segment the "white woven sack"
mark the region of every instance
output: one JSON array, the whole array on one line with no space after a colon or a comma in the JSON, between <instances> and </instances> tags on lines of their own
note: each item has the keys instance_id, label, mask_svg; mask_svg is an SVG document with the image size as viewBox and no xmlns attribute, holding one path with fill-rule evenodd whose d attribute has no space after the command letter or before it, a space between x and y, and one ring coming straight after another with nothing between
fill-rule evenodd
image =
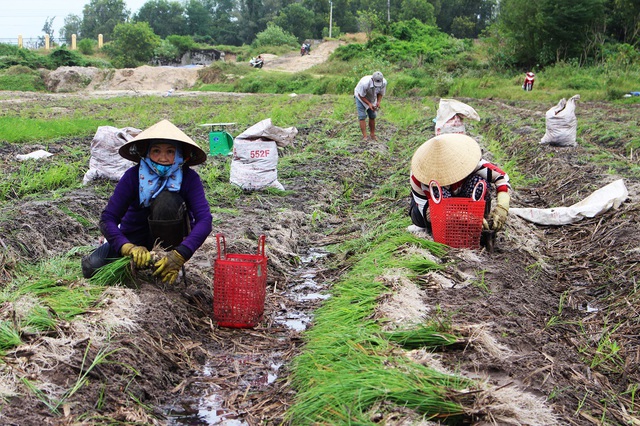
<instances>
[{"instance_id":1,"label":"white woven sack","mask_svg":"<svg viewBox=\"0 0 640 426\"><path fill-rule=\"evenodd\" d=\"M476 121L480 121L480 117L474 108L460 101L453 99L443 99L440 100L436 118L435 119L435 134L437 135L449 133L458 133L465 134L466 131L463 119L471 119ZM462 119L452 120L457 115Z\"/></svg>"},{"instance_id":2,"label":"white woven sack","mask_svg":"<svg viewBox=\"0 0 640 426\"><path fill-rule=\"evenodd\" d=\"M111 180L119 181L125 171L136 164L120 156L118 152L121 146L130 141L142 131L131 127L126 127L121 129L110 126L99 126L91 143L91 155L89 163L89 169L85 174L83 180L84 185L93 180L101 178L105 178Z\"/></svg>"},{"instance_id":3,"label":"white woven sack","mask_svg":"<svg viewBox=\"0 0 640 426\"><path fill-rule=\"evenodd\" d=\"M546 113L546 132L539 144L549 144L554 146L573 147L577 145L576 139L577 129L577 119L575 113L575 101L580 99L580 95L575 95L567 101L564 98L560 100L558 104L550 109Z\"/></svg>"},{"instance_id":4,"label":"white woven sack","mask_svg":"<svg viewBox=\"0 0 640 426\"><path fill-rule=\"evenodd\" d=\"M236 138L234 141L233 152L233 156L230 168L230 182L239 186L245 190L258 190L267 187L275 187L284 191L284 187L278 182L277 177L278 149L275 141L261 138L249 140Z\"/></svg>"}]
</instances>

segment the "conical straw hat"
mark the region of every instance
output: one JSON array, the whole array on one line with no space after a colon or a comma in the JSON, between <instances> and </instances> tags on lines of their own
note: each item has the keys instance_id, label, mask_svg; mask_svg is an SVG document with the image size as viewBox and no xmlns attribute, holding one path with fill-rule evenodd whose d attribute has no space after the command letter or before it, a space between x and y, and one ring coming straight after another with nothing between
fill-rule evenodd
<instances>
[{"instance_id":1,"label":"conical straw hat","mask_svg":"<svg viewBox=\"0 0 640 426\"><path fill-rule=\"evenodd\" d=\"M122 146L119 150L119 154L123 157L134 162L138 162L146 155L150 143L154 141L166 141L183 142L182 151L185 165L196 165L205 162L207 158L207 154L188 136L177 127L166 119L159 122L140 133L133 139Z\"/></svg>"},{"instance_id":2,"label":"conical straw hat","mask_svg":"<svg viewBox=\"0 0 640 426\"><path fill-rule=\"evenodd\" d=\"M439 185L446 186L461 181L473 172L482 156L480 147L474 139L462 134L443 134L428 140L417 149L412 158L411 165L412 174L421 182L428 185L431 180L437 181Z\"/></svg>"}]
</instances>

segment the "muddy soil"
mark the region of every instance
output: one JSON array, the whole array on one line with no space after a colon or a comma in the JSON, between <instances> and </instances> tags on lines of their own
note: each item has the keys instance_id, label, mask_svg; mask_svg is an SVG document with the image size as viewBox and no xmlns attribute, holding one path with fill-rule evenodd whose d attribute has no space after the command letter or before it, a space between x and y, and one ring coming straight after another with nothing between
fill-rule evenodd
<instances>
[{"instance_id":1,"label":"muddy soil","mask_svg":"<svg viewBox=\"0 0 640 426\"><path fill-rule=\"evenodd\" d=\"M334 161L299 165L297 171L281 170L282 182L291 195L271 198L258 193L245 193L237 202L215 207L238 210L240 214L214 214L214 232L225 234L228 252L255 253L259 235L266 235L269 262L264 319L253 329L219 328L212 319L212 263L219 251L213 234L186 267L186 279L173 286L162 286L143 274L138 277L138 288L111 288L96 308L45 337L30 340L6 355L1 388L7 396L0 412L1 425L153 424L184 425L226 424L230 425L287 424L286 411L296 395L287 382L291 360L301 349L304 329L313 326L313 312L348 263L348 253L328 254L322 248L367 232L368 224L353 223L345 211L330 209L335 195L321 179L307 179L308 174L337 177L341 181L357 175L367 181L362 191L354 191L352 203L359 203L406 159L388 157L382 170L363 170L363 164L337 153ZM429 316L449 315L454 327L468 333L470 344L462 349L436 355L447 369L506 388L516 388L540 399L531 412L549 410L555 417L552 423L540 423L540 417L525 418L507 407L500 415L486 410L480 401L471 424L637 424L633 387L640 383L637 280L639 265L640 217L638 213L638 158L628 155L621 140L610 140L582 129L578 148L561 148L537 145L545 129L539 120L548 106L534 103L512 103L466 99L484 119L467 127L487 147L486 133L518 142L504 145L507 156L516 158L520 172L539 181L514 190L512 206L540 208L573 204L604 184L623 177L631 195L620 209L561 227L534 225L512 215L493 252L451 249L443 271L420 278L419 297ZM46 201L22 200L3 206L0 243L19 261L35 261L98 241L97 219L110 194L97 184ZM22 388L20 378L26 378L60 397L87 368L83 359L94 359L99 348L113 348L109 361L88 372L88 381L53 414L40 398ZM619 124L639 126L640 108L588 102L578 104L578 118L594 127L614 117ZM386 143L401 136L379 119L379 142L350 150L388 153ZM8 171L15 156L44 146L0 144L3 168ZM295 149L308 145L317 129L300 125ZM592 161L597 151L627 166L612 173L608 164ZM394 210L407 208L408 199L391 199L379 208ZM68 220L67 210L94 220L93 227ZM47 147L50 151L91 141L68 140ZM607 352L602 342L616 341L619 349ZM328 216L319 223L311 219L317 209ZM425 119L424 138L432 136L431 122ZM7 305L0 308L3 318L11 318ZM56 98L47 98L47 107L56 106ZM416 99L388 100L392 102L421 102Z\"/></svg>"}]
</instances>

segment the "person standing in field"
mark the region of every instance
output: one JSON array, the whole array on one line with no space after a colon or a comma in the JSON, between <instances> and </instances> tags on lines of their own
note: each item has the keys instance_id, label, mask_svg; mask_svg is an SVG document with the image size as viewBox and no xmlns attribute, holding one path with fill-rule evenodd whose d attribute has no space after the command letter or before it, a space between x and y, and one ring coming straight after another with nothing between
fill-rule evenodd
<instances>
[{"instance_id":1,"label":"person standing in field","mask_svg":"<svg viewBox=\"0 0 640 426\"><path fill-rule=\"evenodd\" d=\"M121 178L101 215L99 225L106 242L81 260L83 277L91 278L99 268L121 257L130 256L137 268L153 267L155 276L165 283L174 284L183 265L203 243L212 230L212 216L202 182L197 172L189 167L206 161L207 155L194 141L168 120L162 120L141 133L119 149L119 156L138 163L125 172ZM153 263L150 252L157 243L166 251L166 255Z\"/></svg>"},{"instance_id":2,"label":"person standing in field","mask_svg":"<svg viewBox=\"0 0 640 426\"><path fill-rule=\"evenodd\" d=\"M363 140L367 140L367 125L366 120L368 116L369 135L372 140L377 141L375 120L377 116L377 112L381 106L381 101L386 92L387 81L380 71L376 71L372 75L368 75L361 78L354 90L354 96L359 122L360 129L362 133Z\"/></svg>"}]
</instances>

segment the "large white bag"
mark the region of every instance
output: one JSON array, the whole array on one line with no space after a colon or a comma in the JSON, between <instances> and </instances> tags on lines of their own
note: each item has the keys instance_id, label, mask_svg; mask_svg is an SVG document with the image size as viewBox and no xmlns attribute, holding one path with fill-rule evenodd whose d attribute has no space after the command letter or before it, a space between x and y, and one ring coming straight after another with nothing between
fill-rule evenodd
<instances>
[{"instance_id":1,"label":"large white bag","mask_svg":"<svg viewBox=\"0 0 640 426\"><path fill-rule=\"evenodd\" d=\"M478 113L470 106L454 99L440 99L439 106L435 122L435 135L453 133L466 134L466 129L464 123L464 119L472 119L478 121L480 120Z\"/></svg>"},{"instance_id":2,"label":"large white bag","mask_svg":"<svg viewBox=\"0 0 640 426\"><path fill-rule=\"evenodd\" d=\"M245 190L258 190L267 187L273 187L284 190L283 186L277 179L278 147L283 147L292 143L298 131L295 127L283 128L272 125L271 119L266 119L253 125L235 138L233 146L233 155L230 170L230 182L239 186Z\"/></svg>"},{"instance_id":3,"label":"large white bag","mask_svg":"<svg viewBox=\"0 0 640 426\"><path fill-rule=\"evenodd\" d=\"M546 112L546 132L544 136L541 140L540 144L549 144L555 146L575 147L577 144L576 140L577 120L575 113L575 101L581 98L578 94L571 97L567 102L564 98L560 100L558 104Z\"/></svg>"},{"instance_id":4,"label":"large white bag","mask_svg":"<svg viewBox=\"0 0 640 426\"><path fill-rule=\"evenodd\" d=\"M111 180L119 181L126 170L137 164L122 157L118 154L118 149L131 140L142 131L133 127L118 128L110 126L99 126L91 143L91 155L89 165L89 169L85 174L83 180L84 185L93 180L100 178L105 178Z\"/></svg>"}]
</instances>

